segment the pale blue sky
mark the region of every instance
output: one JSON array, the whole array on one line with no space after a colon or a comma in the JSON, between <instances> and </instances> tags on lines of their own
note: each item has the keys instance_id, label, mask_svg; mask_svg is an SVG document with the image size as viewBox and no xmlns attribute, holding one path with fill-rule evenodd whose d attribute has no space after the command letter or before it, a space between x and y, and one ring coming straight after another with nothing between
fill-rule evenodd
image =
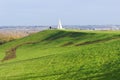
<instances>
[{"instance_id":1,"label":"pale blue sky","mask_svg":"<svg viewBox=\"0 0 120 80\"><path fill-rule=\"evenodd\" d=\"M3 25L56 25L58 21L59 17L61 19L63 24L66 25L92 25L96 24L100 25L107 24L120 24L120 0L0 0L0 26Z\"/></svg>"}]
</instances>

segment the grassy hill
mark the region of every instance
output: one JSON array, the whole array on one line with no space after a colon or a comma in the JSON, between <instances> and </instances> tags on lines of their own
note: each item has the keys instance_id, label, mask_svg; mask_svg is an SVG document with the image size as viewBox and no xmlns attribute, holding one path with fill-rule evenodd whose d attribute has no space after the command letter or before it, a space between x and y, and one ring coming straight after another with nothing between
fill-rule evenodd
<instances>
[{"instance_id":1,"label":"grassy hill","mask_svg":"<svg viewBox=\"0 0 120 80\"><path fill-rule=\"evenodd\" d=\"M55 30L46 30L44 31L30 35L30 36L15 40L7 43L0 46L0 60L1 58L0 67L0 79L3 80L120 80L120 76L119 78L120 73L119 68L120 70L120 32L118 31L85 31Z\"/></svg>"}]
</instances>

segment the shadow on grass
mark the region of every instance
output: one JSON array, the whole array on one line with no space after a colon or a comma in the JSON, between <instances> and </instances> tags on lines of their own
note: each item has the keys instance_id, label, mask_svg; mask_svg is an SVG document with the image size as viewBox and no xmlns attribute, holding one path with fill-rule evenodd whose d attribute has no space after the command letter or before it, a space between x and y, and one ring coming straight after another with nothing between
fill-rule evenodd
<instances>
[{"instance_id":1,"label":"shadow on grass","mask_svg":"<svg viewBox=\"0 0 120 80\"><path fill-rule=\"evenodd\" d=\"M83 36L89 33L79 32L68 32L64 31L60 31L56 33L52 35L51 35L43 40L44 41L51 41L62 38L67 37L73 38L77 38L81 36ZM93 34L93 33L92 32L92 34Z\"/></svg>"},{"instance_id":2,"label":"shadow on grass","mask_svg":"<svg viewBox=\"0 0 120 80\"><path fill-rule=\"evenodd\" d=\"M0 41L0 45L2 45L7 42L3 41Z\"/></svg>"},{"instance_id":3,"label":"shadow on grass","mask_svg":"<svg viewBox=\"0 0 120 80\"><path fill-rule=\"evenodd\" d=\"M120 62L119 60L114 61L116 62L109 61L111 62L103 64L99 70L98 71L94 71L94 69L91 69L89 72L89 70L85 72L82 73L81 70L83 70L81 66L79 69L79 70L72 74L63 75L59 78L56 80L67 80L65 79L70 80L120 80L120 75L119 77L120 73L120 64L119 66ZM81 75L79 74L84 74L86 77L79 76ZM90 76L91 73L93 76Z\"/></svg>"},{"instance_id":4,"label":"shadow on grass","mask_svg":"<svg viewBox=\"0 0 120 80\"><path fill-rule=\"evenodd\" d=\"M72 42L68 42L66 43L60 46L62 47L69 46L75 44Z\"/></svg>"},{"instance_id":5,"label":"shadow on grass","mask_svg":"<svg viewBox=\"0 0 120 80\"><path fill-rule=\"evenodd\" d=\"M117 35L117 36L110 37L106 38L93 41L89 41L77 44L74 46L78 46L91 44L102 42L106 42L111 40L115 40L120 39L120 36Z\"/></svg>"},{"instance_id":6,"label":"shadow on grass","mask_svg":"<svg viewBox=\"0 0 120 80\"><path fill-rule=\"evenodd\" d=\"M89 76L90 73L93 73L91 72L89 72L85 74L84 72L83 74L87 75L85 76L87 77L83 77L79 75L82 74L80 71L81 70L75 71L73 71L69 70L65 72L60 72L52 74L40 75L37 73L23 74L25 75L13 76L9 77L9 79L15 79L13 80L17 79L15 80L21 80L26 79L24 80L29 79L34 79L38 78L36 79L40 78L39 79L43 78L43 79L47 77L56 76L61 76L56 79L57 80L120 80L120 75L119 77L120 73L120 69L116 69L116 70L104 73L95 75L93 76Z\"/></svg>"}]
</instances>

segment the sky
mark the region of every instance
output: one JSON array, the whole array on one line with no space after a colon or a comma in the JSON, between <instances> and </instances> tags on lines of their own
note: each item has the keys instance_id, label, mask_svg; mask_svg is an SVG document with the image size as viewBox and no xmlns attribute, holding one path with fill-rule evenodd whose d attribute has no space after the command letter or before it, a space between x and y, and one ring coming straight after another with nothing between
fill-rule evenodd
<instances>
[{"instance_id":1,"label":"sky","mask_svg":"<svg viewBox=\"0 0 120 80\"><path fill-rule=\"evenodd\" d=\"M115 24L119 25L120 23L120 0L0 0L0 26L10 26L27 25L56 25L58 24L58 20L61 19L63 25L110 25Z\"/></svg>"}]
</instances>

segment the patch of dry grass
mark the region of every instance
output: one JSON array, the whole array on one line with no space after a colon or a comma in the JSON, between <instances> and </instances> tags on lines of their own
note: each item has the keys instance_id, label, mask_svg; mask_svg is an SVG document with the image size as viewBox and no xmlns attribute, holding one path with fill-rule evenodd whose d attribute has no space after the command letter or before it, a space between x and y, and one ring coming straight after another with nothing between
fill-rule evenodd
<instances>
[{"instance_id":1,"label":"patch of dry grass","mask_svg":"<svg viewBox=\"0 0 120 80\"><path fill-rule=\"evenodd\" d=\"M24 37L29 35L30 34L24 31L0 31L0 42L5 42L16 39Z\"/></svg>"}]
</instances>

